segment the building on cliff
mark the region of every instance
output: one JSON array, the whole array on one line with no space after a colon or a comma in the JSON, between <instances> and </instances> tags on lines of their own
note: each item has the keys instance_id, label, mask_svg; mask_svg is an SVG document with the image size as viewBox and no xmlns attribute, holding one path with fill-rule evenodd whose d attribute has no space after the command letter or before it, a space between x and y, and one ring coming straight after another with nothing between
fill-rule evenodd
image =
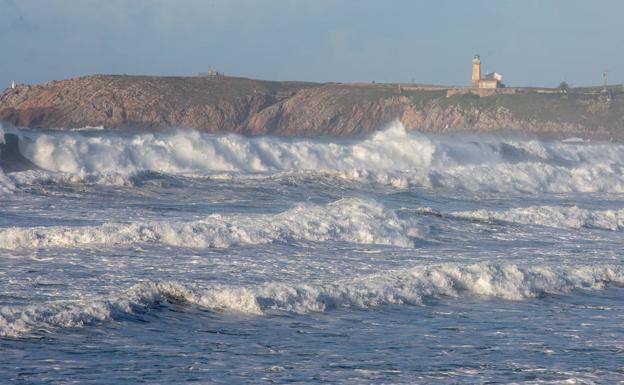
<instances>
[{"instance_id":1,"label":"building on cliff","mask_svg":"<svg viewBox=\"0 0 624 385\"><path fill-rule=\"evenodd\" d=\"M481 60L479 55L475 55L474 59L472 61L472 86L476 88L486 89L490 89L503 88L504 86L502 82L503 76L497 72L493 72L489 73L482 77L481 74Z\"/></svg>"},{"instance_id":2,"label":"building on cliff","mask_svg":"<svg viewBox=\"0 0 624 385\"><path fill-rule=\"evenodd\" d=\"M206 72L204 72L198 73L199 78L200 77L219 77L224 75L218 71L211 68Z\"/></svg>"}]
</instances>

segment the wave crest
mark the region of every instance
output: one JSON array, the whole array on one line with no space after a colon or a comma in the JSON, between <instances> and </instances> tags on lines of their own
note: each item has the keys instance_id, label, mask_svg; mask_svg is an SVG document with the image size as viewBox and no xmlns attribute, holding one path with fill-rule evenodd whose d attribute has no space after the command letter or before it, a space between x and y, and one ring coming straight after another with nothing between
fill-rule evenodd
<instances>
[{"instance_id":1,"label":"wave crest","mask_svg":"<svg viewBox=\"0 0 624 385\"><path fill-rule=\"evenodd\" d=\"M533 206L524 208L515 208L503 211L493 211L483 210L456 212L450 214L449 216L458 218L485 221L499 221L529 225L536 225L548 227L577 229L586 228L591 228L616 231L624 229L624 209L616 210L593 210L583 209L575 206L571 207L549 206Z\"/></svg>"},{"instance_id":2,"label":"wave crest","mask_svg":"<svg viewBox=\"0 0 624 385\"><path fill-rule=\"evenodd\" d=\"M228 216L215 214L200 220L188 222L169 222L161 221L132 223L128 224L110 223L99 226L14 228L0 229L0 248L8 249L27 248L64 247L129 244L145 242L156 242L175 246L201 248L210 247L227 247L243 244L263 244L279 241L299 240L308 241L325 241L330 240L366 244L380 244L404 247L413 247L415 238L420 236L422 230L417 223L399 218L396 213L373 201L350 198L345 198L326 205L300 204L291 209L276 215L259 214L246 216L236 215Z\"/></svg>"},{"instance_id":3,"label":"wave crest","mask_svg":"<svg viewBox=\"0 0 624 385\"><path fill-rule=\"evenodd\" d=\"M388 272L329 283L290 284L275 282L253 287L228 286L220 285L201 288L196 285L185 285L174 282L151 282L138 284L123 293L105 298L80 301L69 301L19 307L0 307L0 336L20 336L38 329L81 327L100 323L145 311L167 301L186 302L215 311L238 312L260 315L273 311L282 311L300 313L320 312L340 308L369 308L383 305L420 304L428 298L453 297L472 295L517 300L540 297L544 295L566 293L576 289L594 290L601 289L610 284L624 284L624 269L620 266L574 266L563 268L544 266L523 267L511 264L475 264L471 265L446 264Z\"/></svg>"},{"instance_id":4,"label":"wave crest","mask_svg":"<svg viewBox=\"0 0 624 385\"><path fill-rule=\"evenodd\" d=\"M84 134L79 133L33 134L22 133L24 138L20 146L26 157L45 170L70 176L57 178L60 182L82 180L106 184L131 184L131 176L144 171L202 176L225 172L237 175L318 172L360 182L389 184L396 187L437 187L481 191L506 192L624 192L624 145L614 143L547 141L507 138L484 135L439 135L408 133L398 121L367 139L336 141L263 137L249 138L236 135L212 135L189 131L182 131L166 134L141 134L122 136L107 132ZM50 178L49 173L33 172L14 177L21 183L31 183L39 178Z\"/></svg>"}]
</instances>

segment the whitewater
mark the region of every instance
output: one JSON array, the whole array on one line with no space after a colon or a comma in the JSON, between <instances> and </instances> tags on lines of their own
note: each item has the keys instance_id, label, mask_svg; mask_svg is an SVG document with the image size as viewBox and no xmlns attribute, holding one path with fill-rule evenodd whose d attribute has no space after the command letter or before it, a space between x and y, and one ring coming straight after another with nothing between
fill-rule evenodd
<instances>
[{"instance_id":1,"label":"whitewater","mask_svg":"<svg viewBox=\"0 0 624 385\"><path fill-rule=\"evenodd\" d=\"M209 383L456 384L493 383L536 384L614 384L624 381L624 259L624 143L547 139L507 134L429 134L410 132L396 121L369 137L356 139L248 137L228 134L215 135L180 129L161 132L117 131L96 127L63 131L0 129L0 382L134 384Z\"/></svg>"}]
</instances>

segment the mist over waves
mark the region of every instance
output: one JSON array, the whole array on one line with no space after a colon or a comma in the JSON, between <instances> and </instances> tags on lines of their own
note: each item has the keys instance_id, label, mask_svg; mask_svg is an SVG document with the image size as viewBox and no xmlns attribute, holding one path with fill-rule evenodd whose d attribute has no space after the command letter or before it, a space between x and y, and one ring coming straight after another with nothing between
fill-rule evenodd
<instances>
[{"instance_id":1,"label":"mist over waves","mask_svg":"<svg viewBox=\"0 0 624 385\"><path fill-rule=\"evenodd\" d=\"M618 143L573 141L546 141L528 138L462 134L438 135L407 132L399 122L394 122L386 129L362 140L289 139L270 137L246 137L235 135L215 135L186 130L155 134L151 133L121 134L99 131L53 133L20 131L20 152L40 169L0 176L4 191L11 191L13 184L27 184L42 180L129 185L144 171L175 175L234 178L313 174L363 183L388 185L398 188L419 187L498 192L593 192L618 193L624 191L624 145Z\"/></svg>"}]
</instances>

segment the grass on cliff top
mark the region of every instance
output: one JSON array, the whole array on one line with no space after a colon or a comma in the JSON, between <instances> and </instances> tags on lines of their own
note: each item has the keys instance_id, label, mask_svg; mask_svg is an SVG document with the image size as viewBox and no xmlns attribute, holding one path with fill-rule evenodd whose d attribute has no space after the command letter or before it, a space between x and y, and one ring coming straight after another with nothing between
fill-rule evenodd
<instances>
[{"instance_id":1,"label":"grass on cliff top","mask_svg":"<svg viewBox=\"0 0 624 385\"><path fill-rule=\"evenodd\" d=\"M317 83L290 81L266 81L235 77L217 76L160 77L150 76L107 75L102 78L113 86L130 91L160 95L170 101L184 102L190 100L199 104L210 104L222 101L232 101L251 96L264 94L279 96L291 94L301 89L318 86Z\"/></svg>"},{"instance_id":2,"label":"grass on cliff top","mask_svg":"<svg viewBox=\"0 0 624 385\"><path fill-rule=\"evenodd\" d=\"M586 117L596 105L602 103L597 95L592 95L577 93L562 94L558 93L519 93L515 94L499 94L491 96L482 97L472 94L457 94L441 100L441 105L445 107L457 107L464 110L475 109L494 109L502 107L510 111L517 117L523 119L552 120L562 120L573 121ZM606 109L598 114L605 116L618 114L622 106L622 102L618 98L608 105Z\"/></svg>"},{"instance_id":3,"label":"grass on cliff top","mask_svg":"<svg viewBox=\"0 0 624 385\"><path fill-rule=\"evenodd\" d=\"M345 103L351 103L374 102L379 100L402 96L410 99L412 103L420 107L424 107L429 101L436 99L444 98L446 94L446 90L413 90L402 88L400 92L397 85L385 84L365 84L359 85L349 84L337 85L340 90L347 90L350 92L344 94L341 99Z\"/></svg>"}]
</instances>

